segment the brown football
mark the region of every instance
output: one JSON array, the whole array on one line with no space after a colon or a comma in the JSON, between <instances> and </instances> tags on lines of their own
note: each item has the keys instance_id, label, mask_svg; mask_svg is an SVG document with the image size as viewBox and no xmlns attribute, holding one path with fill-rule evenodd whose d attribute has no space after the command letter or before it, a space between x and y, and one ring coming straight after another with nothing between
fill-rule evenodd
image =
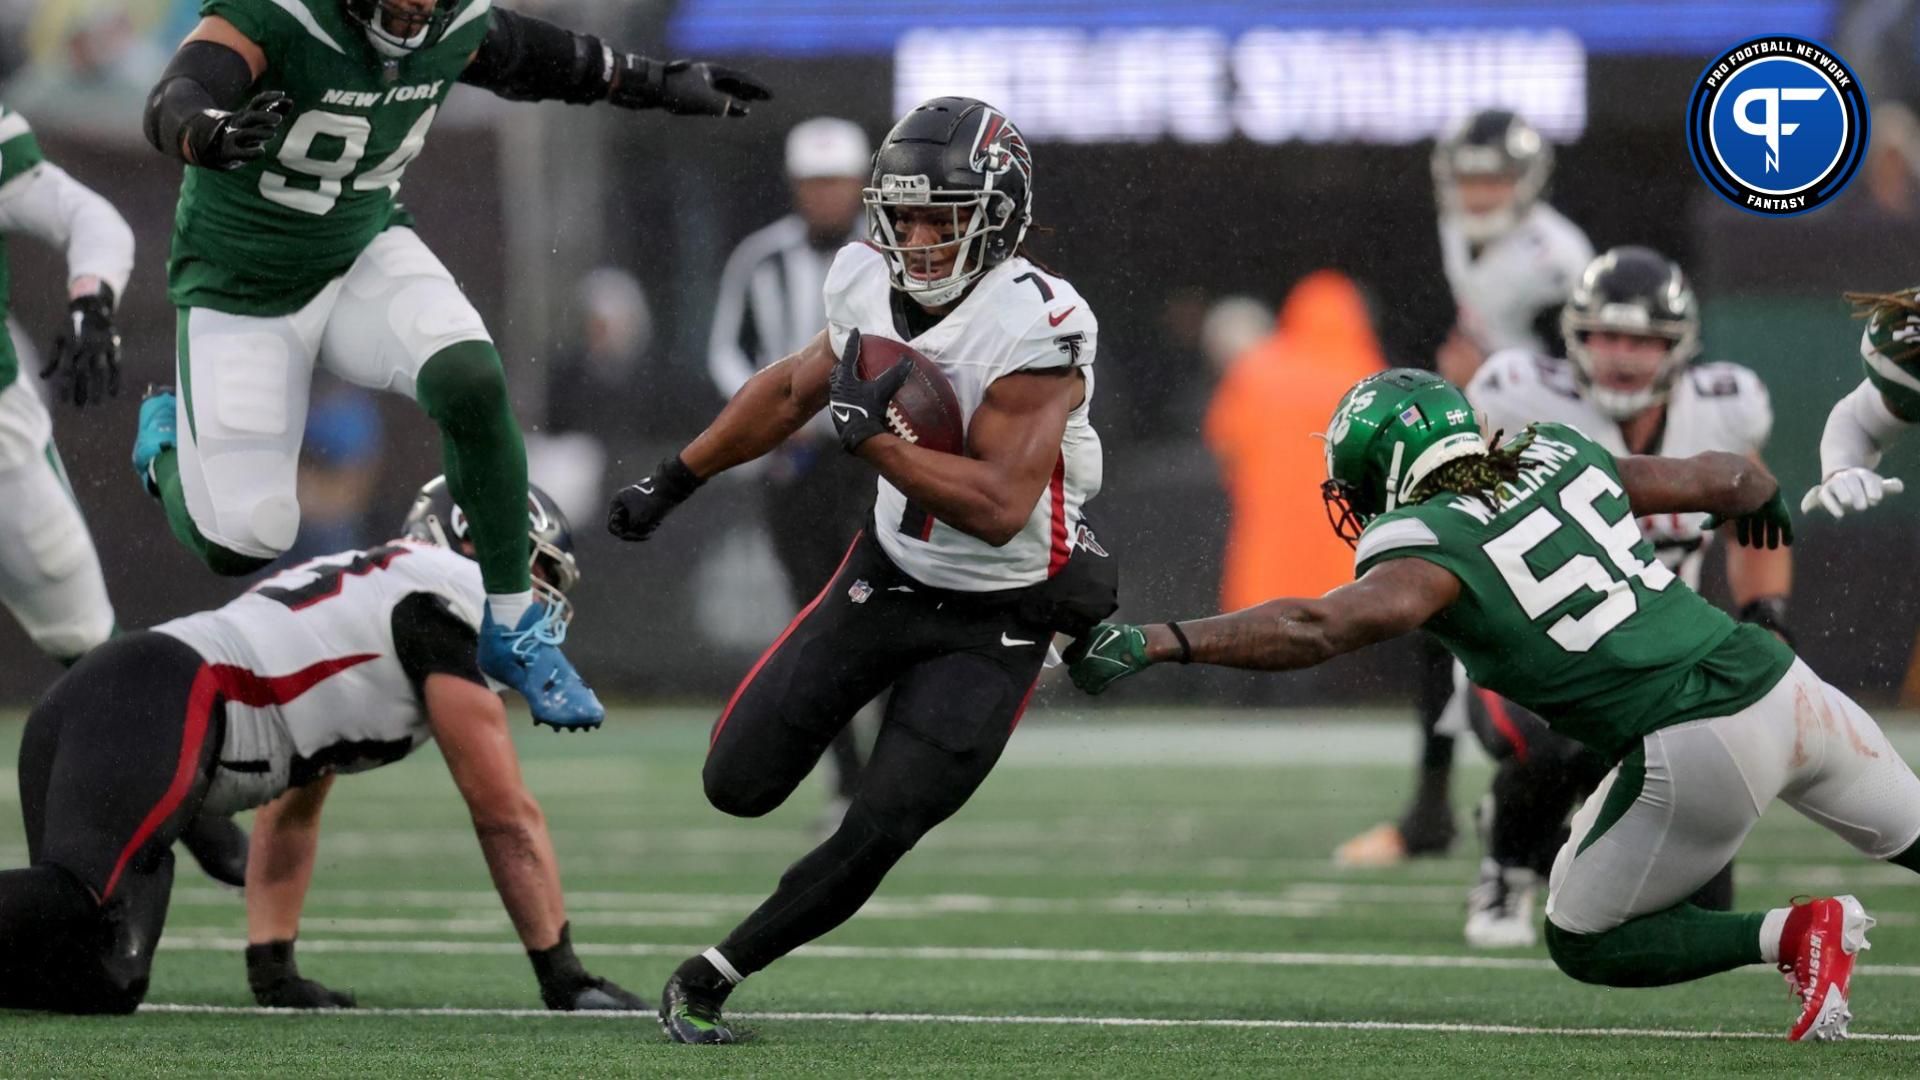
<instances>
[{"instance_id":1,"label":"brown football","mask_svg":"<svg viewBox=\"0 0 1920 1080\"><path fill-rule=\"evenodd\" d=\"M966 445L964 423L956 394L950 382L934 362L902 342L871 335L862 335L858 371L862 379L873 379L888 371L903 358L913 362L912 372L892 399L885 419L889 431L900 438L921 447L948 453L964 453Z\"/></svg>"}]
</instances>

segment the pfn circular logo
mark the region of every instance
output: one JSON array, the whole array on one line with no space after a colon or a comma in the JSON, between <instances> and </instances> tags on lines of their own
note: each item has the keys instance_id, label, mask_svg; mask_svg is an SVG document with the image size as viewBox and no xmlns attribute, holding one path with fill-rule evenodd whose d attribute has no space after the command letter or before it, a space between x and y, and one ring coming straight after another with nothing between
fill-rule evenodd
<instances>
[{"instance_id":1,"label":"pfn circular logo","mask_svg":"<svg viewBox=\"0 0 1920 1080\"><path fill-rule=\"evenodd\" d=\"M1768 216L1791 216L1816 209L1838 195L1853 177L1867 150L1870 124L1866 96L1852 70L1840 58L1815 40L1789 36L1769 36L1752 39L1731 47L1708 64L1696 84L1688 108L1688 146L1696 170L1717 194L1744 210Z\"/></svg>"}]
</instances>

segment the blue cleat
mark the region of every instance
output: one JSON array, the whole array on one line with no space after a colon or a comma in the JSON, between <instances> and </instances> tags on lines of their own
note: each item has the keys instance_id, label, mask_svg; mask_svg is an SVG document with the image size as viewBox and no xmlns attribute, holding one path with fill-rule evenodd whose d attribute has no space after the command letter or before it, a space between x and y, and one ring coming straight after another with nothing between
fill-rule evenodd
<instances>
[{"instance_id":1,"label":"blue cleat","mask_svg":"<svg viewBox=\"0 0 1920 1080\"><path fill-rule=\"evenodd\" d=\"M151 386L140 407L138 430L132 456L132 465L148 495L158 497L160 493L152 471L153 464L160 454L177 446L177 398L171 386Z\"/></svg>"},{"instance_id":2,"label":"blue cleat","mask_svg":"<svg viewBox=\"0 0 1920 1080\"><path fill-rule=\"evenodd\" d=\"M520 693L527 700L536 723L567 731L590 730L599 727L605 719L605 709L559 648L566 636L567 624L557 607L537 602L524 613L517 627L509 631L494 622L490 606L486 611L479 637L478 660L483 673Z\"/></svg>"}]
</instances>

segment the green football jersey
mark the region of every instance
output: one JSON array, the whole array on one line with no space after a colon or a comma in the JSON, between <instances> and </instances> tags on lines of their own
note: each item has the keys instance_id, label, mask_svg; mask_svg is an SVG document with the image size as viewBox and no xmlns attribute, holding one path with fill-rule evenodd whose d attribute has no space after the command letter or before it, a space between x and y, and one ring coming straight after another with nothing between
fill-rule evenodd
<instances>
[{"instance_id":1,"label":"green football jersey","mask_svg":"<svg viewBox=\"0 0 1920 1080\"><path fill-rule=\"evenodd\" d=\"M42 152L30 127L23 116L0 105L0 188L5 186L44 160ZM6 389L17 378L18 360L10 336L0 325L0 390ZM4 324L9 310L10 284L5 234L0 232L0 323Z\"/></svg>"},{"instance_id":2,"label":"green football jersey","mask_svg":"<svg viewBox=\"0 0 1920 1080\"><path fill-rule=\"evenodd\" d=\"M168 270L170 299L177 306L203 307L239 315L277 316L299 309L348 268L372 239L391 225L410 223L395 199L405 168L418 156L438 109L487 33L490 0L463 0L437 44L392 61L373 49L364 31L345 16L340 0L201 0L200 13L226 19L264 51L268 68L251 92L278 90L292 96L294 111L261 159L227 173L188 166L178 202Z\"/></svg>"},{"instance_id":3,"label":"green football jersey","mask_svg":"<svg viewBox=\"0 0 1920 1080\"><path fill-rule=\"evenodd\" d=\"M1390 559L1423 558L1453 573L1462 584L1459 600L1426 624L1464 665L1471 680L1540 714L1552 727L1616 759L1648 732L1688 720L1730 714L1765 696L1792 664L1793 653L1764 629L1738 623L1691 590L1659 562L1630 510L1613 455L1572 427L1540 423L1521 449L1527 465L1519 481L1502 487L1497 501L1446 493L1378 516L1364 531L1355 554L1359 575Z\"/></svg>"},{"instance_id":4,"label":"green football jersey","mask_svg":"<svg viewBox=\"0 0 1920 1080\"><path fill-rule=\"evenodd\" d=\"M1906 421L1920 421L1920 350L1914 347L1920 343L1920 315L1895 314L1871 316L1863 335L1861 349L1866 376L1880 392L1892 412ZM1899 361L1892 358L1907 352L1911 353Z\"/></svg>"}]
</instances>

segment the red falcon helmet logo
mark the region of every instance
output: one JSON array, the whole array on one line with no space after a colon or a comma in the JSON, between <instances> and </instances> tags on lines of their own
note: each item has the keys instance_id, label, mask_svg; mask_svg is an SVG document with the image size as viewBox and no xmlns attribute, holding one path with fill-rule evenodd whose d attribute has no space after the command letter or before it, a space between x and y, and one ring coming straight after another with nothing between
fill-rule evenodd
<instances>
[{"instance_id":1,"label":"red falcon helmet logo","mask_svg":"<svg viewBox=\"0 0 1920 1080\"><path fill-rule=\"evenodd\" d=\"M975 138L970 159L971 168L985 175L1000 175L1017 168L1024 178L1031 178L1031 153L1020 133L1003 114L989 108L982 110L981 126Z\"/></svg>"}]
</instances>

